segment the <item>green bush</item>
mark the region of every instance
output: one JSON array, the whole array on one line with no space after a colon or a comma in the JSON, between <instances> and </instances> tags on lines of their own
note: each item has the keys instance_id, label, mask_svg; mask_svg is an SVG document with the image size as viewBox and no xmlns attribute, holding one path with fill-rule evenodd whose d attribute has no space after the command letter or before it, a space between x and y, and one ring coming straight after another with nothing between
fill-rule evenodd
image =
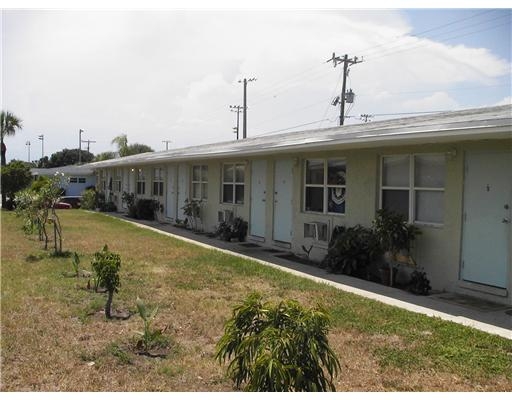
<instances>
[{"instance_id":1,"label":"green bush","mask_svg":"<svg viewBox=\"0 0 512 400\"><path fill-rule=\"evenodd\" d=\"M91 261L92 268L95 274L96 284L96 289L101 286L107 289L108 295L107 301L105 307L105 314L108 319L112 319L111 310L111 306L114 292L117 293L120 286L120 281L119 272L121 265L121 259L119 254L110 252L107 245L105 245L101 252L96 252Z\"/></svg>"},{"instance_id":2,"label":"green bush","mask_svg":"<svg viewBox=\"0 0 512 400\"><path fill-rule=\"evenodd\" d=\"M91 210L95 209L96 205L96 191L93 189L87 189L82 192L81 196L82 196L81 204L81 208Z\"/></svg>"},{"instance_id":3,"label":"green bush","mask_svg":"<svg viewBox=\"0 0 512 400\"><path fill-rule=\"evenodd\" d=\"M30 171L30 167L24 162L16 160L12 160L9 164L1 167L1 191L5 194L7 199L5 204L2 207L10 209L14 208L15 193L24 189L30 185L32 178Z\"/></svg>"},{"instance_id":4,"label":"green bush","mask_svg":"<svg viewBox=\"0 0 512 400\"><path fill-rule=\"evenodd\" d=\"M348 228L340 226L335 228L328 249L328 253L322 262L321 266L334 273L342 273L352 275L361 276L366 272L368 275L368 269L370 265L381 257L382 251L378 239L373 230L363 227L360 225Z\"/></svg>"},{"instance_id":5,"label":"green bush","mask_svg":"<svg viewBox=\"0 0 512 400\"><path fill-rule=\"evenodd\" d=\"M134 212L135 210L135 218L139 219L148 220L154 220L155 216L154 215L158 207L158 202L152 199L137 199L134 206L135 207Z\"/></svg>"},{"instance_id":6,"label":"green bush","mask_svg":"<svg viewBox=\"0 0 512 400\"><path fill-rule=\"evenodd\" d=\"M326 311L319 306L308 310L295 301L288 300L275 305L268 303L262 303L261 295L254 293L233 310L233 317L226 323L224 333L217 345L216 358L222 363L230 359L227 372L238 389L244 384L247 391L335 391L333 380L340 370L339 361L328 343L327 337L330 319Z\"/></svg>"}]
</instances>

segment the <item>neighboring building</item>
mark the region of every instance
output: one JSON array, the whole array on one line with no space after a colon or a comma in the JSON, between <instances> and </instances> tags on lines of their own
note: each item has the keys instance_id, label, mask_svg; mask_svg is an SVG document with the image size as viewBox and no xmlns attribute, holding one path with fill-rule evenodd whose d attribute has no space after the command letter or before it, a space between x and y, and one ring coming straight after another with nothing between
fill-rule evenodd
<instances>
[{"instance_id":1,"label":"neighboring building","mask_svg":"<svg viewBox=\"0 0 512 400\"><path fill-rule=\"evenodd\" d=\"M202 223L205 229L212 231L219 220L230 214L241 217L249 222L249 240L302 254L302 246L313 246L310 256L318 261L325 256L331 233L335 225L371 225L377 209L386 208L400 211L421 229L422 234L415 243L414 256L419 265L425 269L434 289L460 292L512 305L511 230L512 200L512 106L507 106L468 110L339 127L249 138L241 140L138 155L89 164L97 173L100 186L122 211L121 192L135 193L137 197L154 198L164 205L164 216L170 221L184 218L182 207L187 198L204 199Z\"/></svg>"},{"instance_id":2,"label":"neighboring building","mask_svg":"<svg viewBox=\"0 0 512 400\"><path fill-rule=\"evenodd\" d=\"M71 165L69 166L51 168L32 168L31 172L34 177L43 176L51 177L58 173L63 175L61 179L61 187L66 191L65 196L79 196L87 188L96 186L96 177L93 170L87 165L75 166L77 165Z\"/></svg>"}]
</instances>

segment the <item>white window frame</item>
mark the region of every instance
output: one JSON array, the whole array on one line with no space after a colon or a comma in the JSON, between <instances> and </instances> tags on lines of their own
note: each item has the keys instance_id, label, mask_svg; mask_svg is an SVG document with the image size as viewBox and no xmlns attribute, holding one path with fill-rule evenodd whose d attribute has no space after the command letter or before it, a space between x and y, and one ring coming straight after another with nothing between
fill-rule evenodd
<instances>
[{"instance_id":1,"label":"white window frame","mask_svg":"<svg viewBox=\"0 0 512 400\"><path fill-rule=\"evenodd\" d=\"M416 186L415 181L415 161L417 156L445 156L445 175L446 173L446 155L442 152L431 152L433 153L391 154L382 155L380 162L380 175L379 208L382 208L383 204L383 190L407 190L409 199L408 210L409 217L407 222L416 224L417 225L429 226L442 228L444 226L444 222L442 223L416 220L416 191L428 191L445 193L446 185L446 178L443 188L436 188ZM404 157L407 156L409 160L409 184L407 187L389 186L383 186L384 158L400 157Z\"/></svg>"},{"instance_id":2,"label":"white window frame","mask_svg":"<svg viewBox=\"0 0 512 400\"><path fill-rule=\"evenodd\" d=\"M136 181L136 194L139 195L145 195L146 190L144 169L140 168L138 168L136 172L137 172ZM141 186L143 189L141 192L140 189Z\"/></svg>"},{"instance_id":3,"label":"white window frame","mask_svg":"<svg viewBox=\"0 0 512 400\"><path fill-rule=\"evenodd\" d=\"M113 191L118 193L121 192L121 187L122 171L120 168L116 168L114 169L113 186Z\"/></svg>"},{"instance_id":4,"label":"white window frame","mask_svg":"<svg viewBox=\"0 0 512 400\"><path fill-rule=\"evenodd\" d=\"M347 203L345 198L345 213L328 212L328 189L337 187L345 189L345 197L347 192L346 176L344 185L332 185L328 184L328 165L329 161L343 161L345 164L345 168L347 171L347 161L345 157L333 157L329 158L309 158L304 160L303 171L304 171L303 182L303 212L305 213L322 215L343 216L347 215ZM323 212L306 210L306 188L311 187L323 188ZM323 162L323 184L306 184L307 174L307 165L308 161L312 161Z\"/></svg>"},{"instance_id":5,"label":"white window frame","mask_svg":"<svg viewBox=\"0 0 512 400\"><path fill-rule=\"evenodd\" d=\"M224 204L236 205L240 206L244 205L245 201L245 186L246 166L246 162L233 162L231 163L223 163L221 169L222 179L220 197L221 195L221 203ZM233 190L233 202L225 202L223 197L224 193L224 185L231 185ZM224 168L229 165L233 166L233 182L228 182L224 181ZM244 201L240 203L236 202L236 186L243 186L244 194ZM244 170L244 182L236 182L236 170L237 166L242 166Z\"/></svg>"},{"instance_id":6,"label":"white window frame","mask_svg":"<svg viewBox=\"0 0 512 400\"><path fill-rule=\"evenodd\" d=\"M164 182L163 171L164 171L162 167L154 167L153 169L152 176L153 174L152 186L151 191L152 189L152 195L158 197L163 197L164 195ZM156 193L155 192L155 184L158 184L158 189Z\"/></svg>"},{"instance_id":7,"label":"white window frame","mask_svg":"<svg viewBox=\"0 0 512 400\"><path fill-rule=\"evenodd\" d=\"M190 191L192 199L195 200L207 201L208 197L208 165L204 164L195 164L197 165L192 165L191 170L191 189ZM194 193L193 186L195 184L199 184L199 189L200 197L193 197L193 191ZM194 180L194 168L199 168L200 171L199 176L199 180ZM206 193L203 192L203 185L206 185ZM204 170L205 171L206 178L204 175Z\"/></svg>"}]
</instances>

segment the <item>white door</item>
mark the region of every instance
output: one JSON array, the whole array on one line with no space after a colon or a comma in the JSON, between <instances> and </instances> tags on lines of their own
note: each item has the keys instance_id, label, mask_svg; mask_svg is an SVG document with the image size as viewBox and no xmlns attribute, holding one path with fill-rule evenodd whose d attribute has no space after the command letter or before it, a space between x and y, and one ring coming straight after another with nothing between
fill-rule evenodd
<instances>
[{"instance_id":1,"label":"white door","mask_svg":"<svg viewBox=\"0 0 512 400\"><path fill-rule=\"evenodd\" d=\"M178 164L178 198L177 211L178 219L183 220L187 217L186 216L182 207L184 207L186 198L189 198L189 169L188 165L184 164Z\"/></svg>"},{"instance_id":2,"label":"white door","mask_svg":"<svg viewBox=\"0 0 512 400\"><path fill-rule=\"evenodd\" d=\"M512 193L512 153L495 153L467 152L466 157L464 195L464 203L462 255L461 275L463 280L469 281L506 289L508 277L507 273L510 260L510 248Z\"/></svg>"},{"instance_id":3,"label":"white door","mask_svg":"<svg viewBox=\"0 0 512 400\"><path fill-rule=\"evenodd\" d=\"M177 198L176 177L176 165L172 164L173 165L168 165L167 170L166 206L166 217L173 220L177 217L176 210Z\"/></svg>"},{"instance_id":4,"label":"white door","mask_svg":"<svg viewBox=\"0 0 512 400\"><path fill-rule=\"evenodd\" d=\"M293 160L289 159L276 161L274 175L274 202L273 225L273 240L289 243L291 242L292 234L292 196L293 164Z\"/></svg>"},{"instance_id":5,"label":"white door","mask_svg":"<svg viewBox=\"0 0 512 400\"><path fill-rule=\"evenodd\" d=\"M257 160L252 162L251 169L251 186L250 209L250 235L265 238L266 209L266 186L267 160Z\"/></svg>"}]
</instances>

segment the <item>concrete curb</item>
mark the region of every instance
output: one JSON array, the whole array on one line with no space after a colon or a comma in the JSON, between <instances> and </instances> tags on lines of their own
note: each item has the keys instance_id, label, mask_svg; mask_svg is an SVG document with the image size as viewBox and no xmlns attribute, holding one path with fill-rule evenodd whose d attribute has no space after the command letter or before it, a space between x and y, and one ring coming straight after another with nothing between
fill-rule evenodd
<instances>
[{"instance_id":1,"label":"concrete curb","mask_svg":"<svg viewBox=\"0 0 512 400\"><path fill-rule=\"evenodd\" d=\"M386 304L404 309L413 312L423 314L430 317L436 317L444 320L453 322L512 340L512 331L507 329L488 324L460 316L453 315L430 309L426 307L416 305L403 301L346 285L317 277L298 271L279 265L228 250L220 248L184 237L160 230L156 228L132 221L118 218L109 214L109 217L124 221L138 227L142 228L202 247L256 262L282 271L320 283L332 286L343 291L351 293Z\"/></svg>"}]
</instances>

